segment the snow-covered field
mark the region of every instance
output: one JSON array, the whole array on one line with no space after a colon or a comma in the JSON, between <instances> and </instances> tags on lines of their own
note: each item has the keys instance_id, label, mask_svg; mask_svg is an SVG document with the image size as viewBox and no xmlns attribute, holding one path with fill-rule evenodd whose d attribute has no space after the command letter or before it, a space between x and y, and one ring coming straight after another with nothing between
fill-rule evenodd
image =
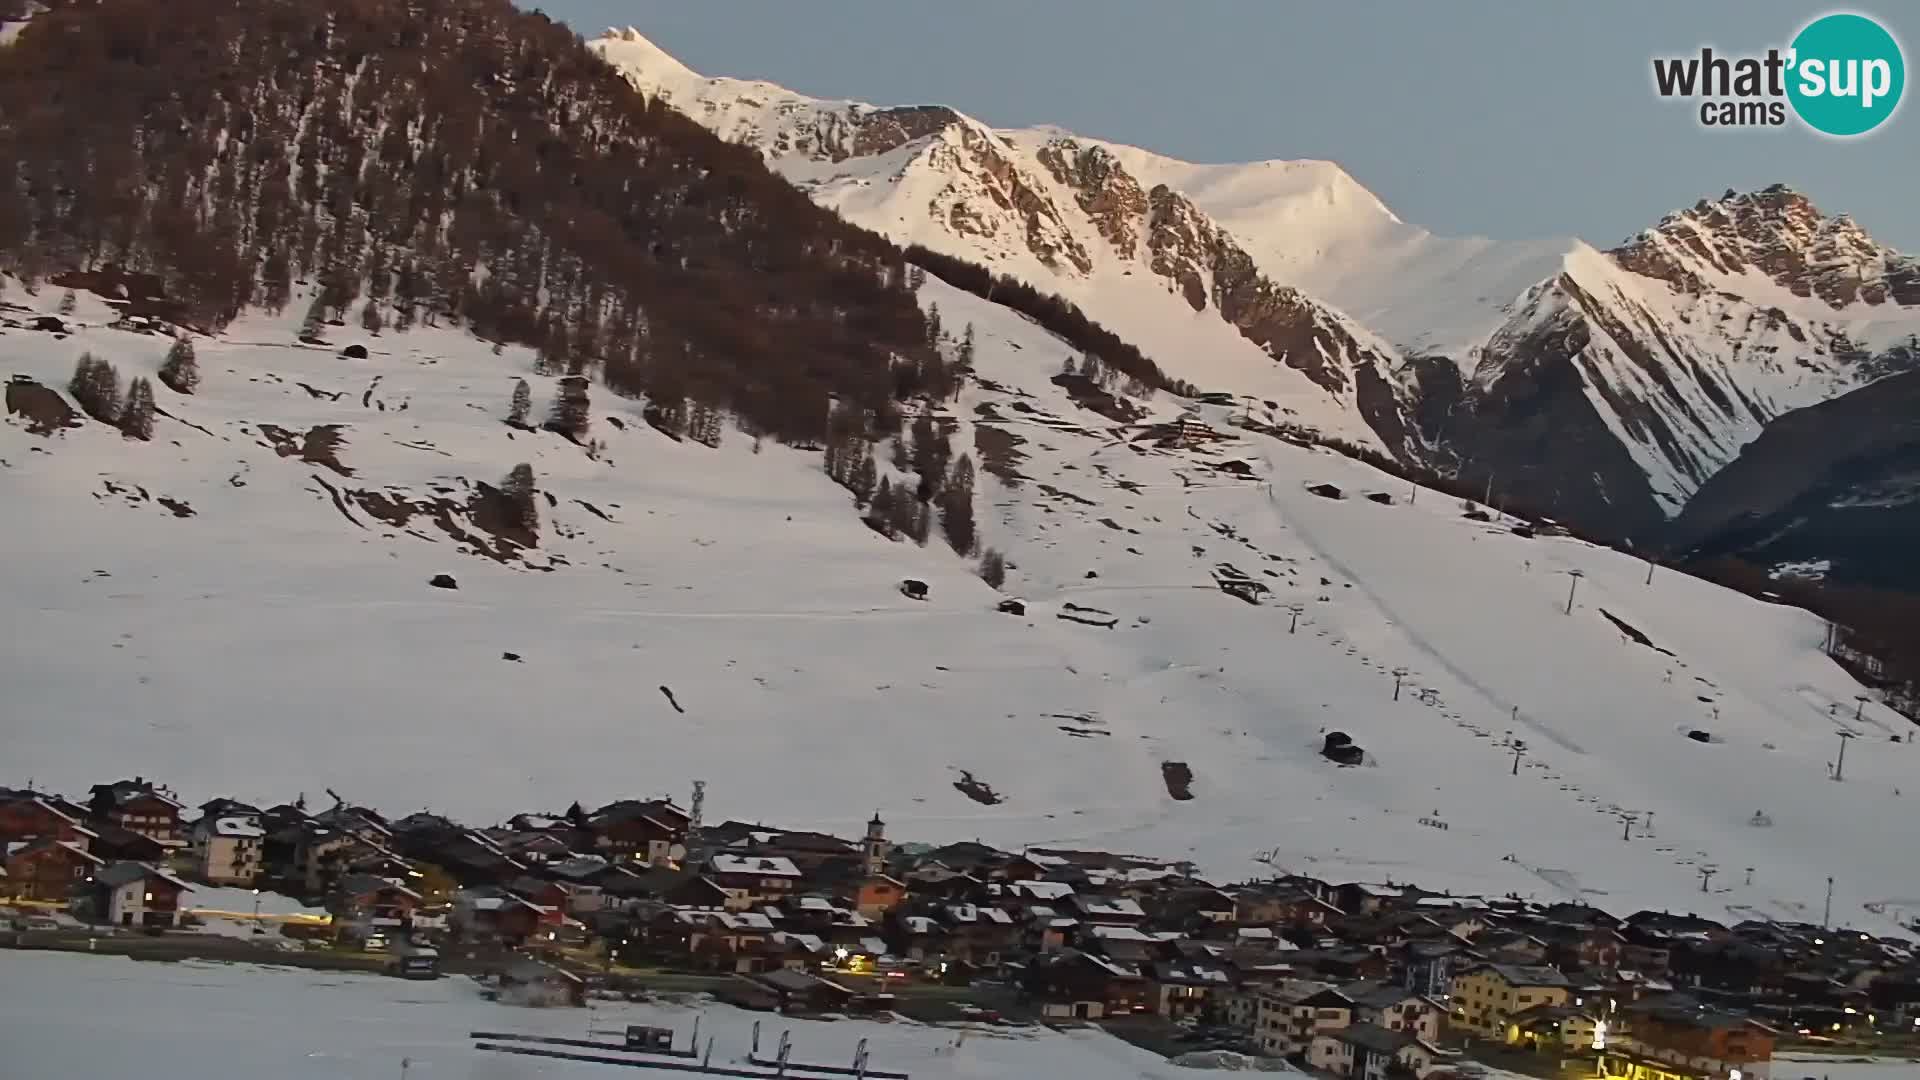
<instances>
[{"instance_id":1,"label":"snow-covered field","mask_svg":"<svg viewBox=\"0 0 1920 1080\"><path fill-rule=\"evenodd\" d=\"M58 953L8 952L0 992L0 1068L10 1080L138 1075L153 1080L200 1080L211 1077L271 1077L275 1080L392 1080L405 1074L410 1080L506 1080L607 1075L606 1066L498 1054L473 1049L472 1030L616 1041L628 1022L673 1027L685 1047L698 1015L702 1040L713 1036L715 1064L746 1057L755 1020L762 1021L762 1053L770 1057L782 1031L791 1032L793 1061L848 1067L864 1038L871 1067L926 1079L1049 1076L1065 1080L1124 1077L1185 1080L1209 1074L1181 1068L1099 1032L970 1030L956 1050L957 1030L905 1022L811 1021L753 1014L719 1005L640 1005L594 1002L590 1009L533 1009L488 1002L464 976L421 982L376 975L342 974L194 962L166 964Z\"/></svg>"},{"instance_id":2,"label":"snow-covered field","mask_svg":"<svg viewBox=\"0 0 1920 1080\"><path fill-rule=\"evenodd\" d=\"M503 425L512 377L528 375L539 411L553 392L526 355L435 330L371 339L368 361L293 345L288 322L259 320L199 346L204 385L191 399L157 388L164 416L150 445L90 423L45 439L12 418L0 431L0 493L10 520L0 578L0 736L8 781L71 790L136 772L173 783L190 803L216 795L275 801L328 788L398 815L426 807L483 825L517 812L708 787L708 813L854 832L877 808L895 839L1098 846L1194 860L1219 879L1284 869L1469 892L1581 898L1624 914L1645 906L1817 920L1831 875L1835 920L1883 930L1920 903L1920 864L1900 859L1919 748L1901 741L1912 725L1871 702L1854 724L1856 686L1820 653L1823 624L1674 574L1570 539L1523 539L1346 459L1257 437L1201 454L1129 443L1050 381L1071 353L1028 322L931 281L947 327L976 326L980 382L951 408L957 450L1017 437L1019 487L980 475L982 533L1015 564L1005 590L1030 602L1025 618L996 613L997 595L936 539L924 549L875 536L810 454L729 434L720 449L672 442L638 421L638 405L595 392L599 461L558 437ZM463 501L470 481L497 482L516 462L530 462L547 493L537 569L464 553L429 517L383 525L354 491ZM7 368L62 387L82 348L118 362L123 377L157 368L164 340L93 327L64 340L17 330L0 337ZM295 434L340 424L340 471L279 454L263 423ZM1327 730L1347 731L1371 755L1366 767L1338 769L1316 753ZM1225 595L1211 579L1223 562L1273 590L1258 607ZM1193 799L1172 799L1161 766L1190 768ZM1855 731L1841 784L1827 778L1844 730ZM1000 800L983 804L954 786L969 776ZM897 591L909 576L932 586L925 603ZM1339 502L1306 492L1316 482L1343 487ZM1210 467L1245 461L1250 479Z\"/></svg>"}]
</instances>

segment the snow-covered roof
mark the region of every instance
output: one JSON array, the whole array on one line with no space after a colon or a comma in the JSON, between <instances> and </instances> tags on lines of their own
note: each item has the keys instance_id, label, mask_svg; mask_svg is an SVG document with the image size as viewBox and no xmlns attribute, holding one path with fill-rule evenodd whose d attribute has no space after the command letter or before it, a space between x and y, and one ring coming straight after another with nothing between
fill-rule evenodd
<instances>
[{"instance_id":1,"label":"snow-covered roof","mask_svg":"<svg viewBox=\"0 0 1920 1080\"><path fill-rule=\"evenodd\" d=\"M1122 941L1151 944L1158 940L1153 936L1134 927L1121 927L1096 925L1089 928L1089 932L1096 938L1105 941Z\"/></svg>"},{"instance_id":2,"label":"snow-covered roof","mask_svg":"<svg viewBox=\"0 0 1920 1080\"><path fill-rule=\"evenodd\" d=\"M1072 895L1074 891L1070 884L1062 882L1021 880L1008 883L1008 888L1023 892L1036 899L1045 900L1060 900Z\"/></svg>"},{"instance_id":3,"label":"snow-covered roof","mask_svg":"<svg viewBox=\"0 0 1920 1080\"><path fill-rule=\"evenodd\" d=\"M1254 940L1274 940L1277 936L1276 932L1270 927L1241 927L1236 930L1236 936L1241 939Z\"/></svg>"},{"instance_id":4,"label":"snow-covered roof","mask_svg":"<svg viewBox=\"0 0 1920 1080\"><path fill-rule=\"evenodd\" d=\"M816 935L787 932L774 932L769 940L782 945L796 945L810 952L824 952L826 948L824 941Z\"/></svg>"},{"instance_id":5,"label":"snow-covered roof","mask_svg":"<svg viewBox=\"0 0 1920 1080\"><path fill-rule=\"evenodd\" d=\"M766 877L786 877L797 878L802 875L796 865L788 858L777 856L736 855L723 853L714 855L709 862L714 873Z\"/></svg>"},{"instance_id":6,"label":"snow-covered roof","mask_svg":"<svg viewBox=\"0 0 1920 1080\"><path fill-rule=\"evenodd\" d=\"M1128 917L1133 918L1144 917L1144 910L1137 901L1126 897L1099 897L1082 894L1075 894L1074 901L1084 914L1111 917Z\"/></svg>"},{"instance_id":7,"label":"snow-covered roof","mask_svg":"<svg viewBox=\"0 0 1920 1080\"><path fill-rule=\"evenodd\" d=\"M264 836L264 831L258 823L257 819L246 817L221 817L214 822L214 833L219 836L237 838L259 838Z\"/></svg>"}]
</instances>

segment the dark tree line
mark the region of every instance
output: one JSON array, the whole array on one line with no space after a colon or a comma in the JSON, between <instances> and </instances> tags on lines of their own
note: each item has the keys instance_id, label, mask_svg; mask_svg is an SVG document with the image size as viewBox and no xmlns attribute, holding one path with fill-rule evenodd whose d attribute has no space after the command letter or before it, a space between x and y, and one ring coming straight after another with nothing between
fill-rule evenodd
<instances>
[{"instance_id":1,"label":"dark tree line","mask_svg":"<svg viewBox=\"0 0 1920 1080\"><path fill-rule=\"evenodd\" d=\"M102 0L45 11L0 57L1 266L36 284L68 270L158 278L166 316L215 330L250 305L279 311L304 294L311 337L334 323L401 332L417 325L459 325L492 340L529 344L550 373L597 376L618 394L641 397L693 438L712 443L728 416L755 435L808 444L824 440L831 401L856 405L870 435L891 434L905 399L951 396L957 375L931 341L903 253L878 236L845 223L769 172L752 149L727 144L659 102L643 98L562 26L500 0L354 0L322 5L286 0Z\"/></svg>"}]
</instances>

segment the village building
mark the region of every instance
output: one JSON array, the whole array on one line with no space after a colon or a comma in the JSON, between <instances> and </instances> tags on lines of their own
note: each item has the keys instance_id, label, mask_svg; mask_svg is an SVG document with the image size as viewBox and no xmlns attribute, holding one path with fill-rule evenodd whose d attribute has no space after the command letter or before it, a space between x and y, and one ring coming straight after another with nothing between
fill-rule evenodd
<instances>
[{"instance_id":1,"label":"village building","mask_svg":"<svg viewBox=\"0 0 1920 1080\"><path fill-rule=\"evenodd\" d=\"M1527 1049L1558 1060L1575 1057L1592 1058L1595 1052L1605 1048L1609 1027L1598 1011L1571 1005L1538 1005L1516 1014L1510 1018L1504 1040L1510 1045Z\"/></svg>"},{"instance_id":2,"label":"village building","mask_svg":"<svg viewBox=\"0 0 1920 1080\"><path fill-rule=\"evenodd\" d=\"M118 927L169 929L177 924L181 896L192 886L169 872L147 864L132 862L116 862L97 871L76 895L76 908L101 922Z\"/></svg>"},{"instance_id":3,"label":"village building","mask_svg":"<svg viewBox=\"0 0 1920 1080\"><path fill-rule=\"evenodd\" d=\"M85 811L56 797L30 792L8 792L0 797L0 842L45 838L76 844L84 850L98 834L84 823Z\"/></svg>"},{"instance_id":4,"label":"village building","mask_svg":"<svg viewBox=\"0 0 1920 1080\"><path fill-rule=\"evenodd\" d=\"M726 894L728 908L741 910L782 900L799 886L802 874L793 861L783 856L761 856L722 853L712 856L707 865L707 877Z\"/></svg>"},{"instance_id":5,"label":"village building","mask_svg":"<svg viewBox=\"0 0 1920 1080\"><path fill-rule=\"evenodd\" d=\"M262 871L265 834L257 816L234 813L207 814L195 822L188 832L189 850L194 858L195 872L209 884L252 886Z\"/></svg>"},{"instance_id":6,"label":"village building","mask_svg":"<svg viewBox=\"0 0 1920 1080\"><path fill-rule=\"evenodd\" d=\"M102 859L86 850L79 842L55 839L52 835L35 839L0 841L0 868L4 868L4 878L0 878L0 894L15 899L63 905L105 865Z\"/></svg>"},{"instance_id":7,"label":"village building","mask_svg":"<svg viewBox=\"0 0 1920 1080\"><path fill-rule=\"evenodd\" d=\"M1095 1020L1139 1012L1149 1008L1149 988L1146 980L1137 969L1118 964L1108 959L1076 950L1037 959L1029 968L1023 986L1025 993L1040 1004L1040 1012L1045 1018Z\"/></svg>"},{"instance_id":8,"label":"village building","mask_svg":"<svg viewBox=\"0 0 1920 1080\"><path fill-rule=\"evenodd\" d=\"M1571 996L1571 985L1566 976L1554 968L1503 964L1481 964L1470 968L1453 979L1451 1024L1479 1036L1491 1039L1505 1039L1509 1019L1535 1006L1567 1005Z\"/></svg>"},{"instance_id":9,"label":"village building","mask_svg":"<svg viewBox=\"0 0 1920 1080\"><path fill-rule=\"evenodd\" d=\"M1307 1055L1308 1063L1334 1076L1354 1080L1386 1080L1397 1075L1424 1076L1447 1056L1440 1048L1409 1033L1392 1031L1369 1024L1360 1024L1317 1035L1313 1039Z\"/></svg>"},{"instance_id":10,"label":"village building","mask_svg":"<svg viewBox=\"0 0 1920 1080\"><path fill-rule=\"evenodd\" d=\"M636 862L658 867L677 863L686 857L687 830L690 822L690 816L668 799L622 800L607 804L588 816L587 828L593 838L594 850L614 861Z\"/></svg>"},{"instance_id":11,"label":"village building","mask_svg":"<svg viewBox=\"0 0 1920 1080\"><path fill-rule=\"evenodd\" d=\"M1720 1080L1735 1075L1763 1077L1769 1074L1777 1033L1773 1028L1745 1016L1688 1004L1659 1004L1627 1010L1623 1033L1607 1035L1602 1063L1610 1075L1636 1080Z\"/></svg>"},{"instance_id":12,"label":"village building","mask_svg":"<svg viewBox=\"0 0 1920 1080\"><path fill-rule=\"evenodd\" d=\"M89 808L92 818L147 837L171 848L183 846L182 827L182 804L164 789L137 775L134 779L92 787Z\"/></svg>"}]
</instances>

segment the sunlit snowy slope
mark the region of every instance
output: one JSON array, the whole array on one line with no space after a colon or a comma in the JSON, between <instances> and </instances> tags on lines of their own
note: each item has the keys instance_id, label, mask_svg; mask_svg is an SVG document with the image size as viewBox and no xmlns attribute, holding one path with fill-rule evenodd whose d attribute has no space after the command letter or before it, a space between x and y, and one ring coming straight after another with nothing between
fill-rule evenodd
<instances>
[{"instance_id":1,"label":"sunlit snowy slope","mask_svg":"<svg viewBox=\"0 0 1920 1080\"><path fill-rule=\"evenodd\" d=\"M946 409L956 441L1002 475L980 474L982 536L1016 566L998 594L941 544L891 543L868 529L813 454L729 434L719 449L670 441L640 421L638 405L595 392L599 461L559 437L505 425L511 379L530 371L527 354L432 330L370 339L366 361L294 344L289 324L255 320L198 345L204 384L193 398L162 389L156 441L138 444L95 422L35 435L22 414L0 426L0 494L9 515L0 585L5 780L68 790L134 773L162 778L189 796L277 800L328 788L395 813L428 807L474 821L628 795L684 794L704 778L711 813L846 830L879 809L896 838L1101 846L1193 859L1215 877L1288 870L1598 903L1817 916L1826 876L1836 878L1836 916L1867 924L1920 904L1920 866L1899 857L1917 754L1906 722L1870 702L1854 724L1856 686L1819 652L1825 627L1809 615L1740 597L1569 539L1526 539L1344 458L1259 437L1176 451L1077 406L1055 379L1072 352L1029 322L930 280L920 299L978 334L978 381ZM165 340L87 325L65 339L14 328L0 337L7 370L61 388L83 348L117 362L123 377L154 372ZM528 462L545 494L537 549L504 550L465 512L472 491ZM1317 754L1327 730L1348 732L1369 754L1364 767L1340 769ZM1173 799L1162 768L1175 762L1192 771L1191 800ZM1272 591L1251 605L1216 584L1238 575ZM1827 779L1842 729L1856 731L1842 783ZM324 425L338 425L334 455L303 452ZM900 594L905 577L930 584L924 603ZM995 610L1009 594L1028 601L1024 617ZM538 413L554 387L530 374ZM1172 420L1177 403L1141 403Z\"/></svg>"}]
</instances>

